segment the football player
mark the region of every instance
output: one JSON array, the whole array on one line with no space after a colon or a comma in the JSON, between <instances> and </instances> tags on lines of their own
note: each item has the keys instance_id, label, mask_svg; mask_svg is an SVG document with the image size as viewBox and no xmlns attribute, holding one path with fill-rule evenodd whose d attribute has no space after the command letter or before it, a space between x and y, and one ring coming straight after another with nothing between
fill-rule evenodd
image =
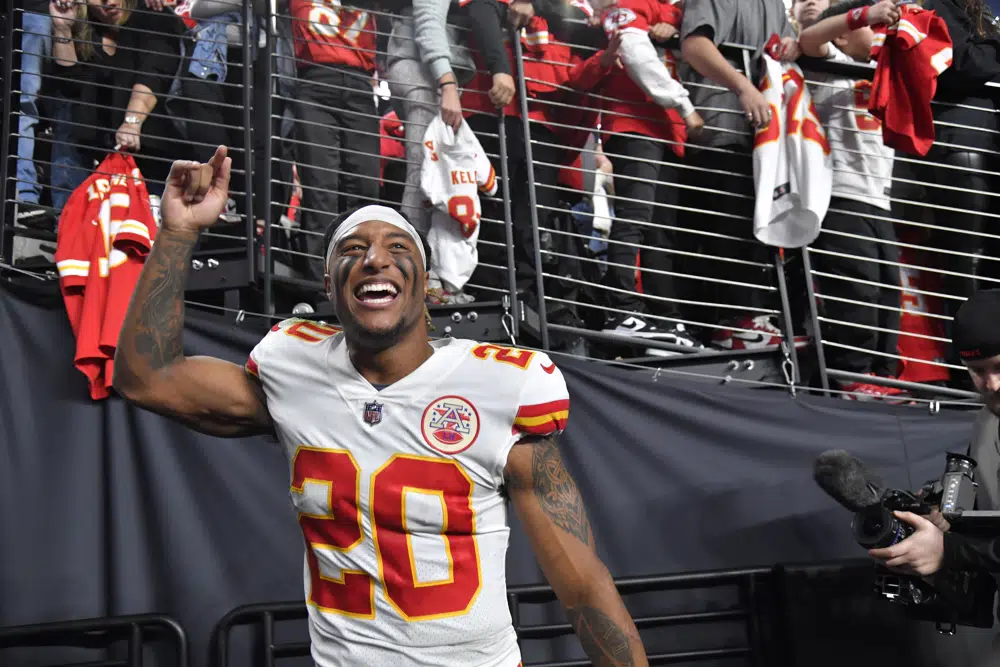
<instances>
[{"instance_id":1,"label":"football player","mask_svg":"<svg viewBox=\"0 0 1000 667\"><path fill-rule=\"evenodd\" d=\"M590 660L596 665L648 665L638 632L595 548L593 534L576 484L563 465L556 441L568 418L569 398L562 375L546 354L454 339L429 341L424 302L428 260L422 240L401 214L381 206L365 206L340 219L327 235L326 288L344 330L304 320L282 321L254 348L245 367L212 358L183 355L183 291L193 249L201 231L214 223L226 202L231 162L222 146L208 164L179 161L173 164L162 204L162 227L141 275L121 333L115 361L115 388L131 403L175 419L198 431L229 438L274 432L286 451L290 466L290 493L306 543L304 577L314 660L319 667L409 665L517 667L521 659L506 600L505 557L509 533L505 499L509 499L524 526L543 571L564 606Z\"/></svg>"}]
</instances>

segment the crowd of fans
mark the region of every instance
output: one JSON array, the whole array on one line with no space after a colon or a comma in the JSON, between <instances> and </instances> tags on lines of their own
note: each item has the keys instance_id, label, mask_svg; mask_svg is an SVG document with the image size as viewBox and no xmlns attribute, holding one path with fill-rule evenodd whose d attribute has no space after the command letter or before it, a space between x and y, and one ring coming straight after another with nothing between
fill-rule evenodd
<instances>
[{"instance_id":1,"label":"crowd of fans","mask_svg":"<svg viewBox=\"0 0 1000 667\"><path fill-rule=\"evenodd\" d=\"M246 213L242 194L251 189L257 219L265 201L281 202L282 224L296 229L287 244L288 269L317 295L323 278L323 231L340 212L377 199L395 204L425 234L433 223L421 182L426 130L437 115L456 132L466 121L498 171L503 136L509 189L482 201L482 221L505 220L505 198L510 207L517 283L530 299L541 268L552 321L692 348L743 349L776 345L781 339L772 249L753 241L753 137L769 125L772 113L755 81L761 54L725 48L726 43L758 48L778 34L782 61L807 57L861 64L871 61L872 26L893 21L892 1L875 4L861 27L816 22L832 0L436 0L342 4L337 0L277 0L272 23L259 0L250 3L256 20L244 26L242 0L25 0L21 23L17 181L18 221L25 226L54 229L65 201L109 150L132 151L152 196L158 193L173 158L207 159L220 142L235 148L233 199L224 218L233 223ZM834 156L833 199L812 257L826 326L827 365L856 373L897 378L900 318L906 307L900 248L924 246L942 251L926 260L939 271L942 323L985 280L999 278L989 244L993 157L997 150L997 104L984 85L1000 74L1000 36L992 9L982 0L921 0L946 22L953 45L952 65L940 74L934 113L938 140L926 156L903 156L882 144L877 120L867 114L866 81L840 72L810 76L810 86ZM478 269L466 286L437 281L428 297L433 303L461 303L507 288L507 241L502 225L482 224ZM277 136L271 182L262 182L264 146L253 145L256 164L246 165L245 85L249 80L256 101L265 90L271 95L271 116L255 101L251 120L254 142ZM246 70L244 39L255 59L265 26L273 37L270 81L264 68ZM893 398L900 390L853 380L842 387L860 397ZM42 160L34 131L41 118L52 130L48 160ZM524 72L528 100L517 97L517 66ZM600 281L605 289L587 294L578 287ZM525 109L531 122L529 139L521 116ZM536 249L533 220L543 232Z\"/></svg>"}]
</instances>

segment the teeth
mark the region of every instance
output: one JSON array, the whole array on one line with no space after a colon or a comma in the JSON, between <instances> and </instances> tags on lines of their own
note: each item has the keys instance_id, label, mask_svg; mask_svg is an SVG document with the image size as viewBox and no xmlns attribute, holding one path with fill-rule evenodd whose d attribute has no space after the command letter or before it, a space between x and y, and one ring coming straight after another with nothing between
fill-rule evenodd
<instances>
[{"instance_id":1,"label":"teeth","mask_svg":"<svg viewBox=\"0 0 1000 667\"><path fill-rule=\"evenodd\" d=\"M357 291L357 295L360 296L368 292L385 291L394 297L398 292L397 288L390 283L369 283L361 286Z\"/></svg>"}]
</instances>

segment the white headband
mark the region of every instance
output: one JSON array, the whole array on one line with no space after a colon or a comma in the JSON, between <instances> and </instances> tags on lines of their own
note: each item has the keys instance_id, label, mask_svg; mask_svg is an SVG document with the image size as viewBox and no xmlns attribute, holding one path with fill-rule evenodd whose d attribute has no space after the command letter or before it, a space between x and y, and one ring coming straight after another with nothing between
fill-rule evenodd
<instances>
[{"instance_id":1,"label":"white headband","mask_svg":"<svg viewBox=\"0 0 1000 667\"><path fill-rule=\"evenodd\" d=\"M390 224L404 231L413 239L422 259L425 272L427 268L427 259L422 241L414 227L397 211L389 207L378 205L367 205L357 210L349 216L340 224L335 232L327 249L326 263L328 264L336 247L342 239L363 223L371 221L378 221Z\"/></svg>"}]
</instances>

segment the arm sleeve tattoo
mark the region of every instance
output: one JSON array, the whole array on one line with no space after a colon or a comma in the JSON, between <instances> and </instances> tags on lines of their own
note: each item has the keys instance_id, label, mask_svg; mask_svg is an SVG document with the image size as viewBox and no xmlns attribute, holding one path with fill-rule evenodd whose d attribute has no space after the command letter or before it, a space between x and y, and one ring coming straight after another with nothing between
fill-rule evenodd
<instances>
[{"instance_id":1,"label":"arm sleeve tattoo","mask_svg":"<svg viewBox=\"0 0 1000 667\"><path fill-rule=\"evenodd\" d=\"M566 608L567 617L579 639L587 656L595 667L632 667L635 663L633 655L633 647L629 635L606 614L594 606Z\"/></svg>"},{"instance_id":2,"label":"arm sleeve tattoo","mask_svg":"<svg viewBox=\"0 0 1000 667\"><path fill-rule=\"evenodd\" d=\"M574 480L564 465L555 441L551 438L539 438L524 442L533 448L530 479L525 479L523 474L510 475L506 482L514 488L530 488L535 496L543 512L558 527L576 537L587 546L593 546L591 527L579 490Z\"/></svg>"}]
</instances>

